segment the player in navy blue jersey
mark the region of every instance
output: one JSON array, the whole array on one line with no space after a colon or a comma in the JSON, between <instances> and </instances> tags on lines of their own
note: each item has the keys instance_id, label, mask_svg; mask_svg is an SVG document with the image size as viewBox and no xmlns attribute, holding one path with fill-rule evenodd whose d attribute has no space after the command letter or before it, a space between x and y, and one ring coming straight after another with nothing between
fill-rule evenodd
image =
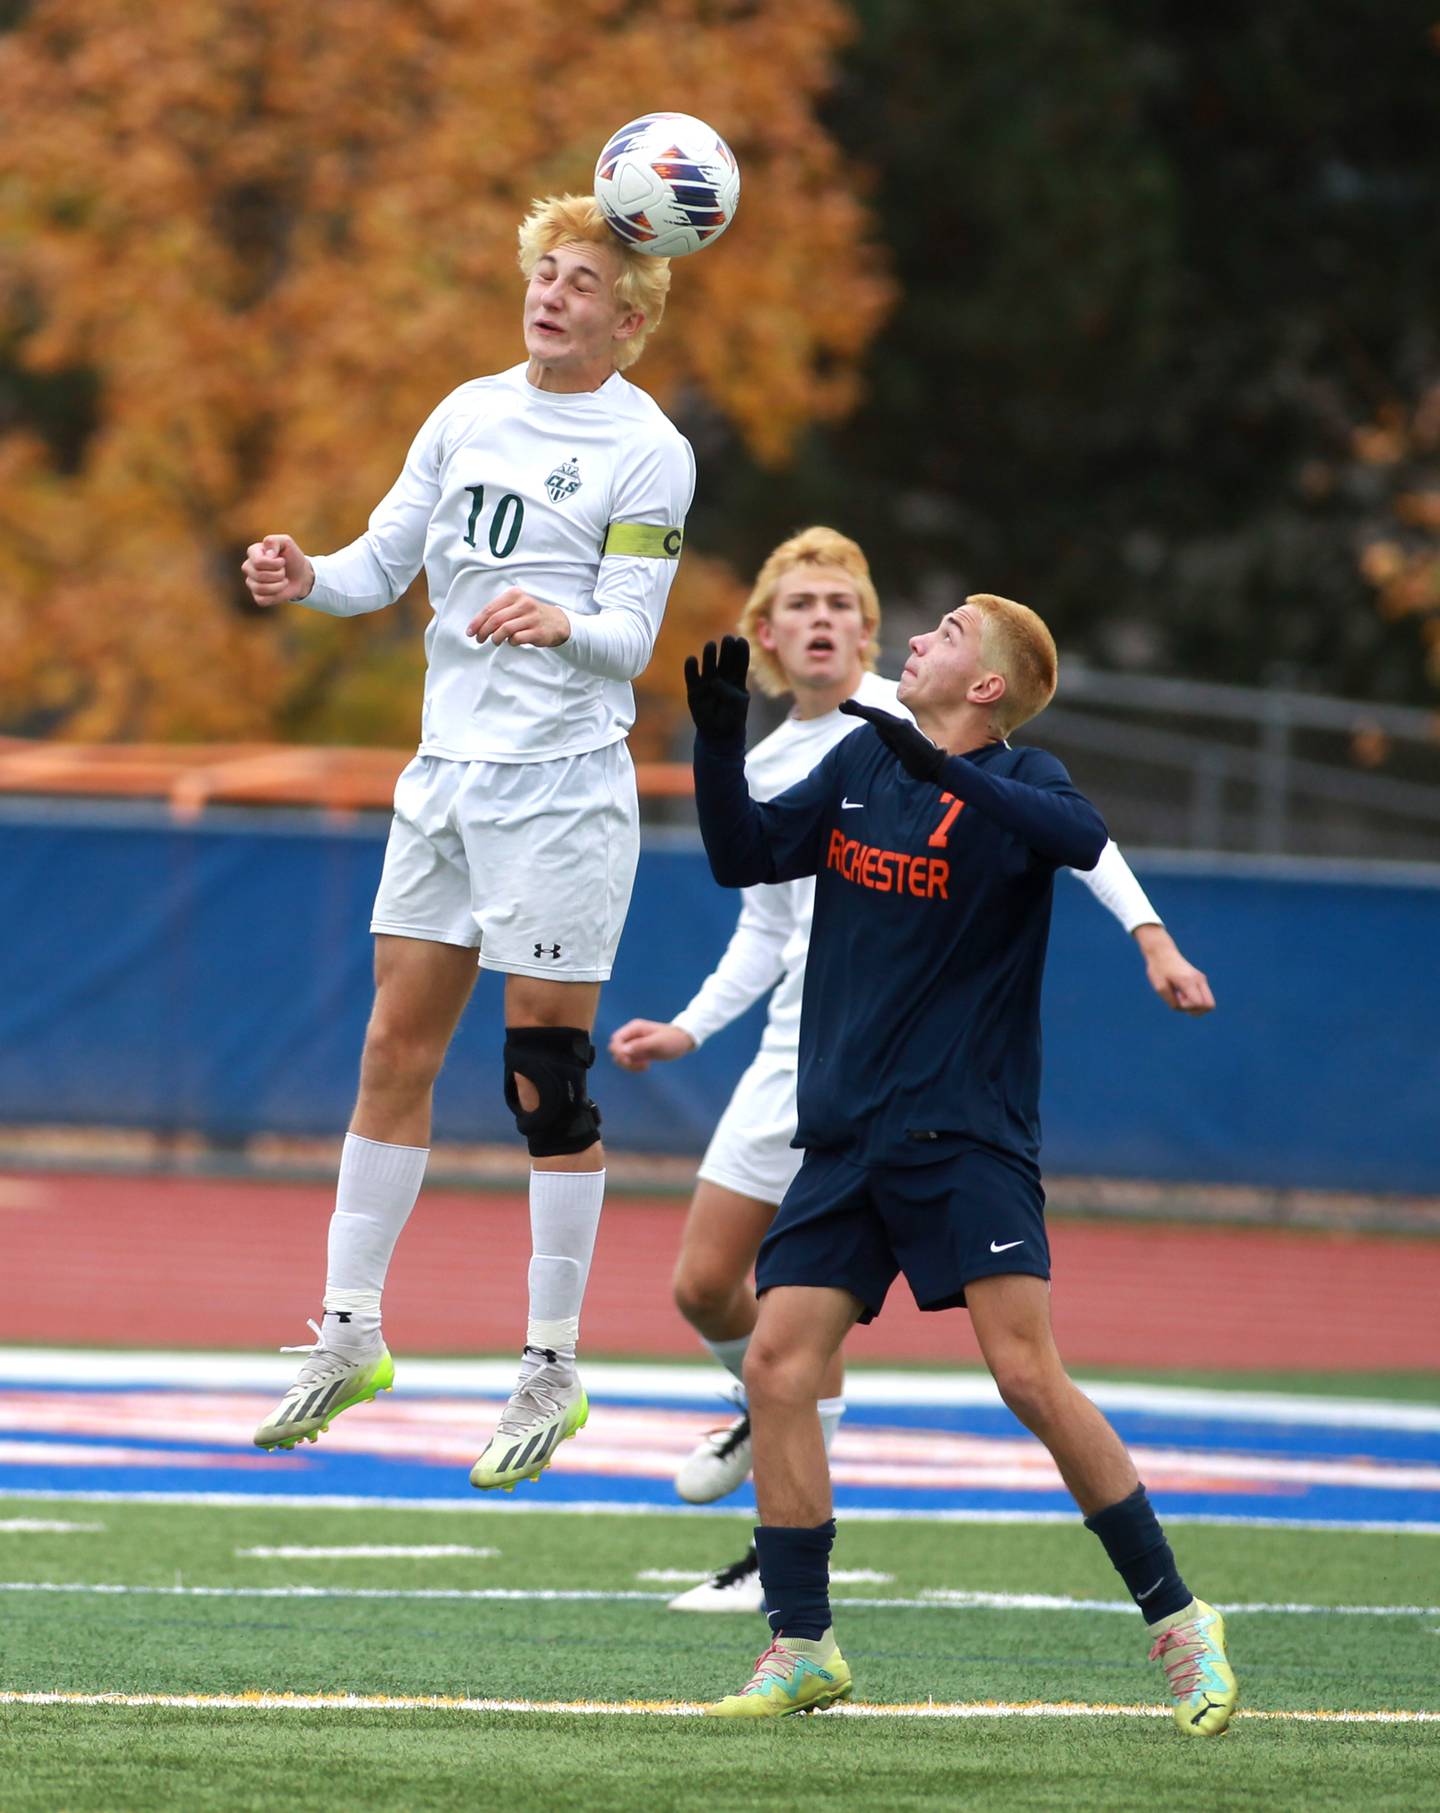
<instances>
[{"instance_id":1,"label":"player in navy blue jersey","mask_svg":"<svg viewBox=\"0 0 1440 1813\"><path fill-rule=\"evenodd\" d=\"M1054 643L1041 619L1023 605L982 593L912 641L897 695L916 723L850 700L844 707L874 727L837 744L802 782L763 804L750 798L743 773L748 645L734 637L687 663L699 822L715 879L736 887L816 875L815 906L801 1017L797 1141L806 1157L762 1247L755 1274L762 1307L745 1363L760 1522L755 1539L774 1641L745 1687L709 1709L722 1717L775 1717L848 1698L852 1681L831 1629L827 1579L835 1526L816 1405L821 1376L855 1322L872 1320L900 1271L923 1310L965 1307L1004 1402L1042 1442L1145 1617L1171 1692L1177 1726L1189 1736L1222 1733L1237 1701L1220 1615L1189 1592L1121 1439L1064 1372L1050 1329L1048 1252L1039 1169L1040 997L1055 869L1093 867L1106 843L1105 825L1053 755L1005 739L1051 700L1057 679Z\"/></svg>"}]
</instances>

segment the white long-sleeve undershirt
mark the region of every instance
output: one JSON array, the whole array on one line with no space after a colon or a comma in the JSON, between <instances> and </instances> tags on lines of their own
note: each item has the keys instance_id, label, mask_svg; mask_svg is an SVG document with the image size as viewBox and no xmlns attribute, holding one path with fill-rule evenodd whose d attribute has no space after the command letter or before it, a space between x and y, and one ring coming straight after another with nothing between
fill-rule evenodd
<instances>
[{"instance_id":1,"label":"white long-sleeve undershirt","mask_svg":"<svg viewBox=\"0 0 1440 1813\"><path fill-rule=\"evenodd\" d=\"M1088 888L1096 900L1113 914L1129 935L1142 925L1163 923L1119 848L1113 840L1108 841L1094 869L1089 871L1069 870L1071 874Z\"/></svg>"},{"instance_id":2,"label":"white long-sleeve undershirt","mask_svg":"<svg viewBox=\"0 0 1440 1813\"><path fill-rule=\"evenodd\" d=\"M697 1046L735 1020L785 978L792 944L799 944L795 977L797 1004L799 985L803 980L804 954L808 939L813 880L743 889L741 911L734 931L717 964L686 1007L672 1021L690 1034Z\"/></svg>"}]
</instances>

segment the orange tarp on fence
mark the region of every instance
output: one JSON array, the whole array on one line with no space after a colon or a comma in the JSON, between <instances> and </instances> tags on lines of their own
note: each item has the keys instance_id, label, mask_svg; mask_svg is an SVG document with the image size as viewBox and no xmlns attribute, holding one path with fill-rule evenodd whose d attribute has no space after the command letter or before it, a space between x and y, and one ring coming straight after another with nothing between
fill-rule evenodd
<instances>
[{"instance_id":1,"label":"orange tarp on fence","mask_svg":"<svg viewBox=\"0 0 1440 1813\"><path fill-rule=\"evenodd\" d=\"M243 744L72 744L0 737L0 793L162 799L178 817L193 817L210 804L271 804L321 807L339 813L389 808L395 780L411 753L390 749ZM688 797L692 790L691 770L685 764L638 763L636 776L642 798Z\"/></svg>"}]
</instances>

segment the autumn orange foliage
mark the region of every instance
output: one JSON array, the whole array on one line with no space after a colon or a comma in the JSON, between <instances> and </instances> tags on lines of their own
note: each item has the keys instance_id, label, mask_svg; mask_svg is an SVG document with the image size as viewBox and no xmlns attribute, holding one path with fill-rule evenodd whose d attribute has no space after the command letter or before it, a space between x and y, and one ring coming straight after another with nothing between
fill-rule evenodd
<instances>
[{"instance_id":1,"label":"autumn orange foliage","mask_svg":"<svg viewBox=\"0 0 1440 1813\"><path fill-rule=\"evenodd\" d=\"M1411 408L1391 402L1352 437L1356 460L1383 473L1386 517L1383 528L1368 531L1360 557L1361 572L1373 587L1382 617L1418 619L1426 653L1426 668L1432 680L1440 686L1440 384L1429 385Z\"/></svg>"},{"instance_id":2,"label":"autumn orange foliage","mask_svg":"<svg viewBox=\"0 0 1440 1813\"><path fill-rule=\"evenodd\" d=\"M633 376L672 408L693 397L728 419L760 461L780 462L805 424L842 415L856 396L856 362L887 306L887 287L851 177L815 117L848 23L840 0L568 0L562 9L509 0L351 0L341 9L268 0L37 0L0 39L0 356L37 384L72 380L93 397L93 417L71 447L36 422L0 425L0 728L91 739L328 737L393 744L414 737L418 714L423 581L396 610L345 624L292 608L261 617L248 608L237 572L246 542L279 528L319 552L351 540L395 475L414 431L440 396L468 377L511 365L522 355L514 227L534 195L587 185L596 150L616 124L657 104L698 113L720 127L741 158L745 193L736 223L717 248L677 265L669 315ZM732 620L744 587L717 549L682 560L664 639L642 687L640 754L662 742L682 648Z\"/></svg>"}]
</instances>

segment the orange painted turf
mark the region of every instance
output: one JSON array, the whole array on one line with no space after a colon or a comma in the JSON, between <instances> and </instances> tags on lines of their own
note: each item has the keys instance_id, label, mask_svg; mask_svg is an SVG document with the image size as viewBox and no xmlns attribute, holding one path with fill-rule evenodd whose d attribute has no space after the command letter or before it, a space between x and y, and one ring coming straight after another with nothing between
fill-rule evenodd
<instances>
[{"instance_id":1,"label":"orange painted turf","mask_svg":"<svg viewBox=\"0 0 1440 1813\"><path fill-rule=\"evenodd\" d=\"M1295 1231L1126 1225L1059 1220L1052 1227L1055 1323L1061 1350L1071 1366L1139 1370L1402 1370L1440 1367L1440 1241ZM305 1318L318 1313L331 1191L324 1185L11 1172L0 1175L6 1286L0 1342L262 1350L305 1338ZM526 1207L519 1194L427 1190L397 1250L387 1293L386 1335L397 1353L509 1352L523 1329L529 1240ZM589 1353L694 1357L698 1343L671 1303L669 1281L684 1209L677 1200L615 1197L607 1204L582 1327ZM875 1325L855 1331L848 1351L855 1361L975 1362L978 1356L964 1312L921 1316L900 1283Z\"/></svg>"}]
</instances>

